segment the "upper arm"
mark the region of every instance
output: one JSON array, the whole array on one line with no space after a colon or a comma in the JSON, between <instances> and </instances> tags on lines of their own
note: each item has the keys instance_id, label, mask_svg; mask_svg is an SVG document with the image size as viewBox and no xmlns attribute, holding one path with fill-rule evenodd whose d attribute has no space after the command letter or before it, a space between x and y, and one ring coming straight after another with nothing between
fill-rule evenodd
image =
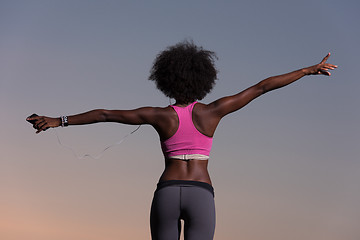
<instances>
[{"instance_id":1,"label":"upper arm","mask_svg":"<svg viewBox=\"0 0 360 240\"><path fill-rule=\"evenodd\" d=\"M157 116L156 112L157 112L156 108L152 107L141 107L141 108L130 110L104 110L104 121L111 122L117 122L127 124L136 125L147 124L154 125L156 122Z\"/></svg>"},{"instance_id":2,"label":"upper arm","mask_svg":"<svg viewBox=\"0 0 360 240\"><path fill-rule=\"evenodd\" d=\"M221 118L228 114L238 110L240 109L249 103L256 98L263 94L265 91L261 83L252 86L237 94L231 96L227 96L219 99L209 104L208 107L209 107L211 112L215 114L217 117Z\"/></svg>"}]
</instances>

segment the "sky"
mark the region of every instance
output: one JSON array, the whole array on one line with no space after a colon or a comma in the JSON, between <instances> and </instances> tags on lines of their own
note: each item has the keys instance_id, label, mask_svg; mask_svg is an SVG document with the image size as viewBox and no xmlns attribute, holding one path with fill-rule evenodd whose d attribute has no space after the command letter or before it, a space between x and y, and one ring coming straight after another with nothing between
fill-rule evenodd
<instances>
[{"instance_id":1,"label":"sky","mask_svg":"<svg viewBox=\"0 0 360 240\"><path fill-rule=\"evenodd\" d=\"M81 240L150 239L149 214L152 197L164 164L157 133L149 126L143 126L122 143L107 150L100 159L78 159L67 149L59 145L56 132L64 144L72 147L79 155L88 153L96 155L134 130L136 126L108 123L52 129L37 135L25 118L33 113L55 117L79 113L98 108L115 109L131 109L143 106L167 106L169 102L148 78L152 62L160 51L185 39L191 39L197 44L215 52L219 59L215 62L219 73L215 89L201 102L208 103L221 97L234 94L266 78L316 64L330 51L331 55L329 62L339 66L330 76L307 76L284 88L265 94L241 110L223 118L215 134L209 169L215 190L217 217L215 239L228 240L236 239L259 240L299 239L360 240L359 224L360 220L360 126L358 64L360 33L359 1L310 0L238 1L130 1L92 0L36 1L0 0L0 107L1 113L0 136L0 240Z\"/></svg>"}]
</instances>

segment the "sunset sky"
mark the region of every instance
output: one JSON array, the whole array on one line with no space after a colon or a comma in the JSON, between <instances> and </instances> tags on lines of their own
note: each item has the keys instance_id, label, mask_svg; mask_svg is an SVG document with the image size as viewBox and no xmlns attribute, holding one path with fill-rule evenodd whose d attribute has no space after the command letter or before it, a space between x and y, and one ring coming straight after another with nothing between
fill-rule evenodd
<instances>
[{"instance_id":1,"label":"sunset sky","mask_svg":"<svg viewBox=\"0 0 360 240\"><path fill-rule=\"evenodd\" d=\"M157 133L149 126L143 126L122 143L107 150L100 159L78 159L66 148L59 145L56 132L64 144L73 148L77 154L98 154L107 146L117 142L137 127L110 123L52 129L37 135L25 118L33 113L50 116L70 115L98 108L115 109L131 109L143 106L167 106L169 101L148 78L152 62L161 50L185 39L191 39L197 44L217 53L218 81L213 91L201 102L208 103L223 96L235 94L267 77L288 72L318 63L330 51L329 62L340 66L330 76L308 76L291 85L258 98L243 109L224 118L216 131L209 164L209 169L215 190L217 221L215 239L220 240L340 240L360 240L360 124L358 58L360 51L360 2L353 0L336 1L332 0L216 1L180 1L50 0L36 1L0 0L0 150L0 240L107 240L124 239L137 240L150 239L149 216L151 199L164 164Z\"/></svg>"}]
</instances>

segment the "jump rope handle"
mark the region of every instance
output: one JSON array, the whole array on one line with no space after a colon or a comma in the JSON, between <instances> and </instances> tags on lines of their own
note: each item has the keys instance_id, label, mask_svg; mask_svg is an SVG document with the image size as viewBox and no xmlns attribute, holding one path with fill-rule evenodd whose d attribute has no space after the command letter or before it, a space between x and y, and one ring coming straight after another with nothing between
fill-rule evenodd
<instances>
[{"instance_id":1,"label":"jump rope handle","mask_svg":"<svg viewBox=\"0 0 360 240\"><path fill-rule=\"evenodd\" d=\"M25 120L32 124L35 124L35 120ZM39 116L38 115L34 113L34 114L31 115L27 118L35 117ZM49 128L47 128L42 131L45 131Z\"/></svg>"},{"instance_id":2,"label":"jump rope handle","mask_svg":"<svg viewBox=\"0 0 360 240\"><path fill-rule=\"evenodd\" d=\"M34 113L34 114L31 115L27 118L37 117L38 115ZM35 120L27 120L29 123L34 124L35 122Z\"/></svg>"}]
</instances>

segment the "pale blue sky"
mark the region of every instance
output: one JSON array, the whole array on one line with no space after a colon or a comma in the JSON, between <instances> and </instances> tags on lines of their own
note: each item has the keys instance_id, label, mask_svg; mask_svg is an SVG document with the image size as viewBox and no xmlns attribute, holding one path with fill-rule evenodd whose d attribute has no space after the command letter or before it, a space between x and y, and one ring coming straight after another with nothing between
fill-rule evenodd
<instances>
[{"instance_id":1,"label":"pale blue sky","mask_svg":"<svg viewBox=\"0 0 360 240\"><path fill-rule=\"evenodd\" d=\"M144 126L121 145L111 149L99 160L78 160L67 150L58 145L54 130L37 135L25 120L26 116L35 113L53 116L69 115L97 108L128 109L144 106L166 106L170 101L147 80L153 59L163 49L184 39L193 39L195 43L218 54L219 79L213 91L202 101L207 103L225 95L234 94L267 77L287 72L318 63L329 52L333 53L328 62L340 65L330 78L322 76L307 77L283 89L266 94L242 110L227 117L222 121L216 133L209 168L216 192L217 218L216 239L303 239L354 240L360 237L358 228L360 193L360 126L358 64L360 33L358 25L360 5L358 1L106 1L0 1L0 107L1 111L0 210L7 212L0 217L0 239L69 239L122 239L125 233L133 239L149 239L148 213L152 195L157 180L164 166L157 135L150 127ZM107 145L117 141L135 127L116 124L99 124L90 126L72 127L57 130L63 141L81 153L97 154ZM80 235L80 231L90 235Z\"/></svg>"}]
</instances>

